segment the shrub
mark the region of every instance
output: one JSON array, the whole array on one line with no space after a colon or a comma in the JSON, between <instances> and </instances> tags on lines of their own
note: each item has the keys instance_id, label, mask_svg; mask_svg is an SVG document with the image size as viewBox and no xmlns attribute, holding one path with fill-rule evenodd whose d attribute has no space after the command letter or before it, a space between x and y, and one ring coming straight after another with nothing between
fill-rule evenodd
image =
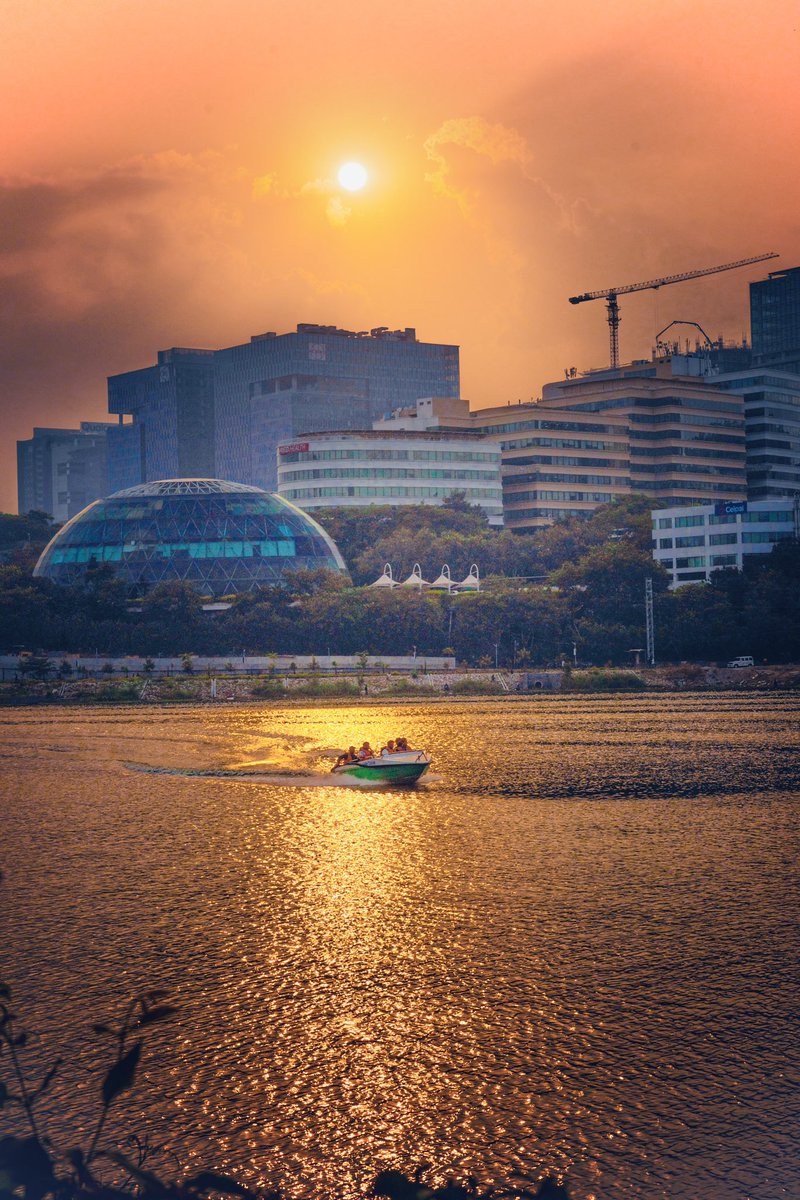
<instances>
[{"instance_id":1,"label":"shrub","mask_svg":"<svg viewBox=\"0 0 800 1200\"><path fill-rule=\"evenodd\" d=\"M251 689L251 693L254 697L267 699L284 698L286 694L286 691L282 680L275 678L266 677L260 679L254 683Z\"/></svg>"},{"instance_id":2,"label":"shrub","mask_svg":"<svg viewBox=\"0 0 800 1200\"><path fill-rule=\"evenodd\" d=\"M382 694L396 696L423 696L430 697L432 693L432 687L408 680L401 679L393 681Z\"/></svg>"},{"instance_id":3,"label":"shrub","mask_svg":"<svg viewBox=\"0 0 800 1200\"><path fill-rule=\"evenodd\" d=\"M100 683L96 690L95 695L98 700L105 701L130 701L139 699L139 684L134 680L128 680L116 682L110 681Z\"/></svg>"},{"instance_id":4,"label":"shrub","mask_svg":"<svg viewBox=\"0 0 800 1200\"><path fill-rule=\"evenodd\" d=\"M593 668L587 671L573 671L568 677L566 671L562 683L562 689L577 692L626 691L634 691L643 690L646 686L644 680L634 672L629 670L618 670L602 668Z\"/></svg>"},{"instance_id":5,"label":"shrub","mask_svg":"<svg viewBox=\"0 0 800 1200\"><path fill-rule=\"evenodd\" d=\"M503 692L501 685L496 681L480 677L469 677L455 680L452 685L452 693L458 695L478 695L499 694Z\"/></svg>"}]
</instances>

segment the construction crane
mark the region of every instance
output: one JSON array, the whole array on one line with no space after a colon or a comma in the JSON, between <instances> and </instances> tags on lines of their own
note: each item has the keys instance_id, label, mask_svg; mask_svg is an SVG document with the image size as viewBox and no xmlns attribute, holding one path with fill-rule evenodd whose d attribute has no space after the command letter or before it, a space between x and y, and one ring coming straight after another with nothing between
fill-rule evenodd
<instances>
[{"instance_id":1,"label":"construction crane","mask_svg":"<svg viewBox=\"0 0 800 1200\"><path fill-rule=\"evenodd\" d=\"M600 291L590 292L568 298L571 305L597 299L604 299L606 303L610 337L610 366L615 369L619 364L619 326L620 320L618 299L619 295L650 289L656 290L663 286L723 272L779 257L776 251L721 265Z\"/></svg>"}]
</instances>

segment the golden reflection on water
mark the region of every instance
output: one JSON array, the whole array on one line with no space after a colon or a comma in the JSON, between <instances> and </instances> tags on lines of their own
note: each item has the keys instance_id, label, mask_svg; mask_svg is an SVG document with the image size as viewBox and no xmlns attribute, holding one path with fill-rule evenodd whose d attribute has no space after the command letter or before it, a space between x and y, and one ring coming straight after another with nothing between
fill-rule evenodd
<instances>
[{"instance_id":1,"label":"golden reflection on water","mask_svg":"<svg viewBox=\"0 0 800 1200\"><path fill-rule=\"evenodd\" d=\"M8 838L6 942L18 987L45 1035L65 1027L77 1043L86 1026L85 993L99 1017L137 986L163 984L177 997L179 1017L160 1032L141 1087L121 1104L167 1150L262 1184L282 1182L287 1198L364 1195L377 1168L432 1162L439 1173L507 1183L511 1173L569 1172L576 1200L596 1195L642 1200L703 1193L717 1200L778 1200L800 1184L797 1141L790 1122L796 1040L789 1016L796 985L788 969L798 942L792 906L798 859L797 697L648 697L402 706L19 712L0 736ZM330 753L368 737L374 745L402 733L434 753L435 775L413 790L361 787L330 779ZM64 1078L54 1084L52 1123L89 1096Z\"/></svg>"}]
</instances>

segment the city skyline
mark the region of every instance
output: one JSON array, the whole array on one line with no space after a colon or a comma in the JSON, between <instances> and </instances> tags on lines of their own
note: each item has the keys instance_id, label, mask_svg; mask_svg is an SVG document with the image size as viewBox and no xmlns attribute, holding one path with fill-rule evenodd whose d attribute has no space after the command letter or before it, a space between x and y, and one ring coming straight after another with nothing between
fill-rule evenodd
<instances>
[{"instance_id":1,"label":"city skyline","mask_svg":"<svg viewBox=\"0 0 800 1200\"><path fill-rule=\"evenodd\" d=\"M602 9L575 0L555 13L540 5L473 3L457 12L413 3L375 19L350 2L328 12L307 3L272 12L239 0L220 18L215 3L107 7L85 0L66 9L46 1L7 9L1 21L8 62L6 95L16 119L3 131L4 299L2 509L14 509L14 444L36 425L62 427L106 418L106 378L151 362L152 347L234 345L261 331L314 321L352 328L416 326L421 340L461 346L462 393L475 408L530 398L569 367L594 368L607 362L607 330L602 302L570 308L568 296L776 250L778 270L800 262L791 141L799 104L794 79L797 35L794 8L777 0L756 18L744 3L696 7L674 0L653 11L627 0ZM622 360L648 355L655 333L676 318L697 320L712 335L738 339L747 329L748 283L768 273L759 265L622 300ZM352 193L335 176L347 159L364 163L368 184Z\"/></svg>"}]
</instances>

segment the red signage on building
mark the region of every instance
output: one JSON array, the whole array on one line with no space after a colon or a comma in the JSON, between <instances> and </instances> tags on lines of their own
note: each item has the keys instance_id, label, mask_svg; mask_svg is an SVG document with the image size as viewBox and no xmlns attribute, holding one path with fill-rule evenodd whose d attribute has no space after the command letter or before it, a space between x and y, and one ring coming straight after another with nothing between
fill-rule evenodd
<instances>
[{"instance_id":1,"label":"red signage on building","mask_svg":"<svg viewBox=\"0 0 800 1200\"><path fill-rule=\"evenodd\" d=\"M309 451L309 442L299 442L280 446L278 449L280 454L286 454Z\"/></svg>"}]
</instances>

